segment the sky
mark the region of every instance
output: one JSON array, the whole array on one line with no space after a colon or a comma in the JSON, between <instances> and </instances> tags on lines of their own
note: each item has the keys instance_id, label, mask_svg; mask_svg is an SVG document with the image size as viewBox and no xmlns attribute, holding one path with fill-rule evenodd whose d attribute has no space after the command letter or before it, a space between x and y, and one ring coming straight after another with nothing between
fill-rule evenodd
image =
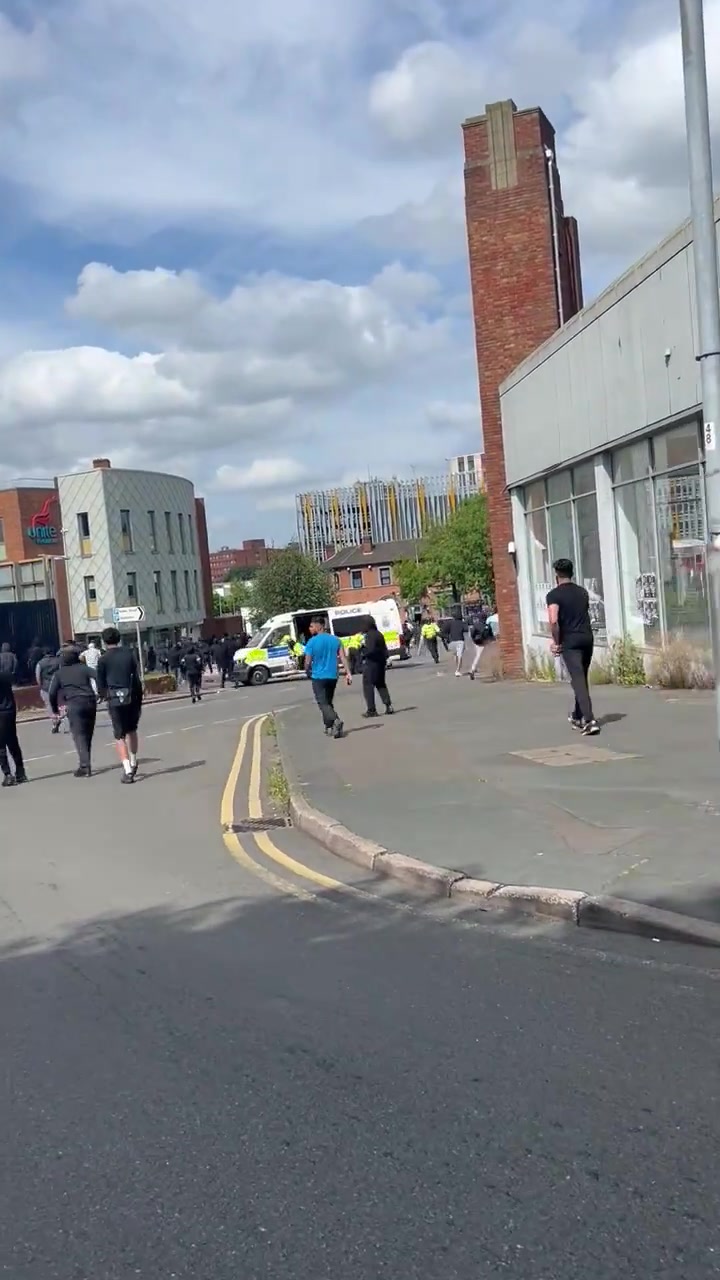
<instances>
[{"instance_id":1,"label":"sky","mask_svg":"<svg viewBox=\"0 0 720 1280\"><path fill-rule=\"evenodd\" d=\"M213 547L260 536L280 544L294 534L294 493L372 476L446 471L448 457L480 448L481 434L463 217L461 121L502 97L543 108L555 124L566 210L579 220L586 298L590 299L685 217L688 204L677 0L397 0L264 0L259 6L214 0L0 0L0 484L74 470L103 455L117 465L186 474L206 499ZM720 0L705 0L712 111L720 141Z\"/></svg>"}]
</instances>

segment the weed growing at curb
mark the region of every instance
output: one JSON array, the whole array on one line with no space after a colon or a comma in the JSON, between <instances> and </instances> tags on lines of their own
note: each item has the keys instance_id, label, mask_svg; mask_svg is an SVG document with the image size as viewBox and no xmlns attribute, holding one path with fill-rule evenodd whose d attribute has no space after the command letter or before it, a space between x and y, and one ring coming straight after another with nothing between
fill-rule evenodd
<instances>
[{"instance_id":1,"label":"weed growing at curb","mask_svg":"<svg viewBox=\"0 0 720 1280\"><path fill-rule=\"evenodd\" d=\"M267 718L264 725L264 731L267 736L273 738L277 738L277 724L274 715L270 714Z\"/></svg>"},{"instance_id":2,"label":"weed growing at curb","mask_svg":"<svg viewBox=\"0 0 720 1280\"><path fill-rule=\"evenodd\" d=\"M279 761L274 761L270 767L267 780L267 794L272 804L283 814L288 814L290 805L290 787L282 766Z\"/></svg>"}]
</instances>

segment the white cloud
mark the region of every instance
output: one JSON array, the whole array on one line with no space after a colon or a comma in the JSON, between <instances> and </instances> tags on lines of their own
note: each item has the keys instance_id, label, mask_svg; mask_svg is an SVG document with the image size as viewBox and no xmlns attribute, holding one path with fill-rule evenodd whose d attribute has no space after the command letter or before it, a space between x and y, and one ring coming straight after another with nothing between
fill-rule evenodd
<instances>
[{"instance_id":1,"label":"white cloud","mask_svg":"<svg viewBox=\"0 0 720 1280\"><path fill-rule=\"evenodd\" d=\"M306 474L306 466L291 457L257 458L247 467L240 467L224 464L217 469L213 487L220 491L235 492L249 490L265 490L293 484L301 480Z\"/></svg>"},{"instance_id":2,"label":"white cloud","mask_svg":"<svg viewBox=\"0 0 720 1280\"><path fill-rule=\"evenodd\" d=\"M440 431L461 432L465 433L474 430L479 432L480 424L480 409L479 400L467 402L434 401L427 406L427 418L432 427Z\"/></svg>"}]
</instances>

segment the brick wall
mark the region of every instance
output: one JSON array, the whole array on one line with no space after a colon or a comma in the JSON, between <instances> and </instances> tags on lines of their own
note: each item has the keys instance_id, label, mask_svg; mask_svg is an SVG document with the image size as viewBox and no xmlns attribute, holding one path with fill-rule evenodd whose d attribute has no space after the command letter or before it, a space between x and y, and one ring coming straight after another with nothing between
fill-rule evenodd
<instances>
[{"instance_id":1,"label":"brick wall","mask_svg":"<svg viewBox=\"0 0 720 1280\"><path fill-rule=\"evenodd\" d=\"M484 446L484 459L503 664L506 675L520 677L525 671L516 572L507 548L514 539L510 501L507 491L498 387L514 368L559 327L559 310L555 274L550 192L545 147L554 151L554 129L538 107L520 112L511 101L488 105L485 115L464 122L466 218ZM565 218L558 172L554 174L564 318L569 319L582 305L576 224Z\"/></svg>"},{"instance_id":2,"label":"brick wall","mask_svg":"<svg viewBox=\"0 0 720 1280\"><path fill-rule=\"evenodd\" d=\"M351 605L359 601L377 601L392 595L399 596L399 590L396 583L392 580L390 585L382 586L379 582L379 566L366 565L355 570L341 569L336 571L336 603L341 606ZM352 572L361 574L362 582L362 587L352 587Z\"/></svg>"}]
</instances>

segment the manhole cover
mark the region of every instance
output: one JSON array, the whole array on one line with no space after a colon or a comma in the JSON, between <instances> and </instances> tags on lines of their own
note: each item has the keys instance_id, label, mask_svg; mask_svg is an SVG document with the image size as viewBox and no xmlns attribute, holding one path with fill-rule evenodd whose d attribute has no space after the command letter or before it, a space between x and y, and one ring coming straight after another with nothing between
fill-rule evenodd
<instances>
[{"instance_id":1,"label":"manhole cover","mask_svg":"<svg viewBox=\"0 0 720 1280\"><path fill-rule=\"evenodd\" d=\"M558 767L610 762L638 758L635 754L621 753L586 742L579 742L567 746L532 749L509 753L516 757L547 766Z\"/></svg>"},{"instance_id":2,"label":"manhole cover","mask_svg":"<svg viewBox=\"0 0 720 1280\"><path fill-rule=\"evenodd\" d=\"M277 818L263 817L256 819L245 819L227 826L226 830L236 833L249 833L274 829L287 828L290 824L288 818Z\"/></svg>"}]
</instances>

